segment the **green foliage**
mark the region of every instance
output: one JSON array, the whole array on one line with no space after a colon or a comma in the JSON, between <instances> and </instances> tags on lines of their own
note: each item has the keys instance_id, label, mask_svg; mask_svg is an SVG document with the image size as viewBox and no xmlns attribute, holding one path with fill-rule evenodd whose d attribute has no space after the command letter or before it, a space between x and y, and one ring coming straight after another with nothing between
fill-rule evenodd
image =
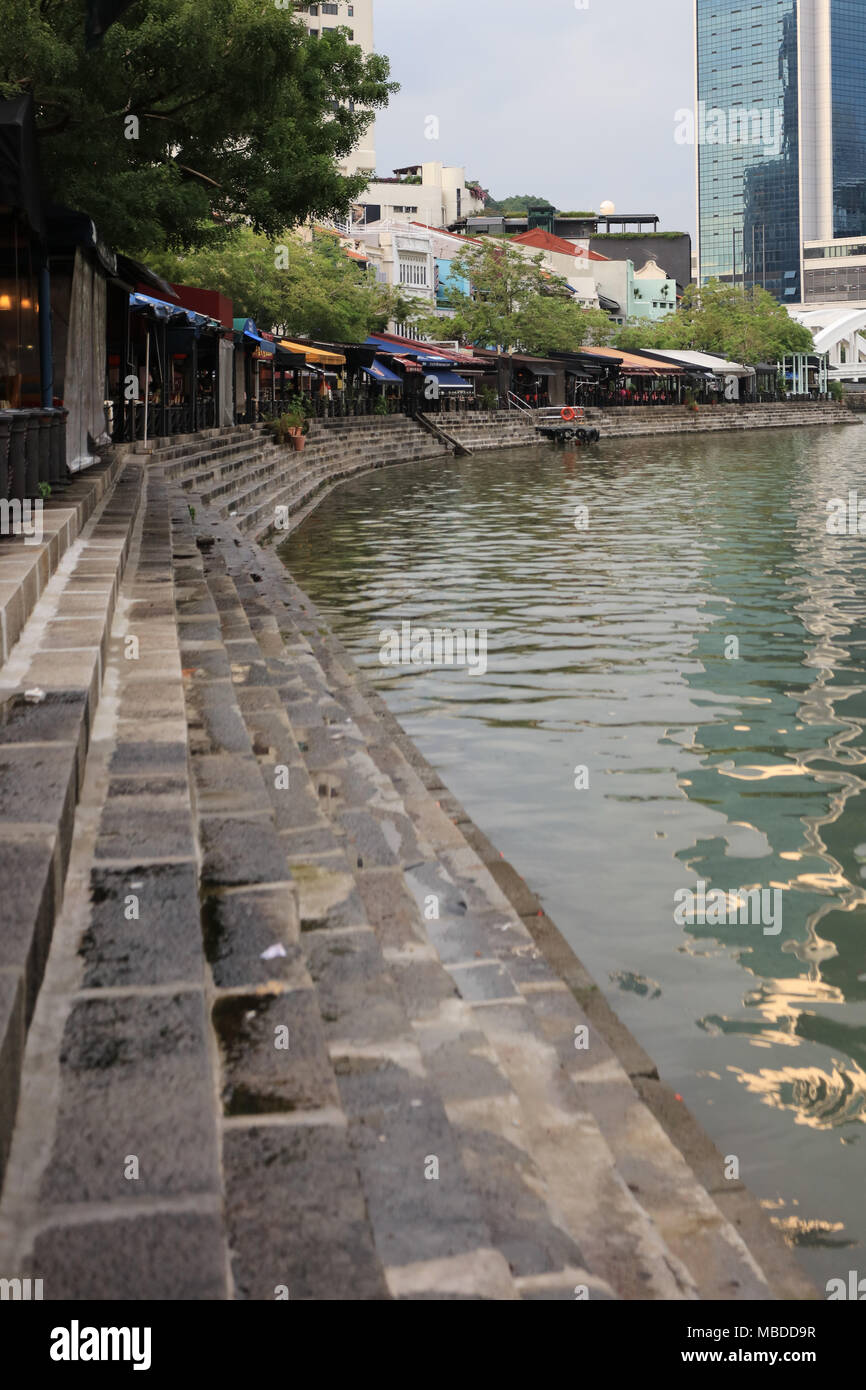
<instances>
[{"instance_id":1,"label":"green foliage","mask_svg":"<svg viewBox=\"0 0 866 1390\"><path fill-rule=\"evenodd\" d=\"M51 199L89 213L104 241L130 253L167 245L176 248L206 244L243 222L273 236L314 214L344 213L366 184L365 176L341 177L336 162L351 153L369 122L371 109L384 106L394 89L385 56L365 56L341 29L313 41L289 8L278 8L272 0L139 0L113 25L95 52L84 53L84 0L4 0L0 93L7 98L30 90L35 98L42 174Z\"/></svg>"},{"instance_id":2,"label":"green foliage","mask_svg":"<svg viewBox=\"0 0 866 1390\"><path fill-rule=\"evenodd\" d=\"M832 399L837 402L842 402L844 395L844 390L841 381L834 380L829 383L829 393Z\"/></svg>"},{"instance_id":3,"label":"green foliage","mask_svg":"<svg viewBox=\"0 0 866 1390\"><path fill-rule=\"evenodd\" d=\"M448 336L458 337L462 342L540 354L556 350L574 350L590 339L609 330L608 317L598 311L582 310L575 302L564 280L542 269L542 255L529 258L502 239L484 238L480 246L470 244L454 259L446 299L455 316L448 321ZM443 320L429 314L414 315L415 330L434 338L442 337ZM455 287L454 282L463 280L470 283L469 294Z\"/></svg>"},{"instance_id":4,"label":"green foliage","mask_svg":"<svg viewBox=\"0 0 866 1390\"><path fill-rule=\"evenodd\" d=\"M689 285L677 311L661 321L631 324L621 329L614 338L615 345L626 350L645 348L688 349L709 352L749 365L777 361L789 353L815 351L811 333L789 316L786 310L761 288L747 290L712 280L703 286Z\"/></svg>"},{"instance_id":5,"label":"green foliage","mask_svg":"<svg viewBox=\"0 0 866 1390\"><path fill-rule=\"evenodd\" d=\"M278 330L282 336L301 335L325 341L362 342L371 331L383 331L391 319L398 319L407 312L401 296L387 285L376 284L374 272L367 272L346 257L336 238L327 235L317 236L310 245L291 233L273 241L245 226L234 231L224 243L187 253L147 251L148 264L175 283L218 291L233 300L235 315L251 317L261 329Z\"/></svg>"},{"instance_id":6,"label":"green foliage","mask_svg":"<svg viewBox=\"0 0 866 1390\"><path fill-rule=\"evenodd\" d=\"M614 240L654 240L679 239L683 237L685 233L675 231L657 232L636 232L598 233L597 236L600 241L605 239Z\"/></svg>"},{"instance_id":7,"label":"green foliage","mask_svg":"<svg viewBox=\"0 0 866 1390\"><path fill-rule=\"evenodd\" d=\"M526 214L529 207L546 209L552 212L556 211L555 205L542 197L534 195L513 195L502 200L488 199L485 208L485 212L494 213L502 215L515 215Z\"/></svg>"}]
</instances>

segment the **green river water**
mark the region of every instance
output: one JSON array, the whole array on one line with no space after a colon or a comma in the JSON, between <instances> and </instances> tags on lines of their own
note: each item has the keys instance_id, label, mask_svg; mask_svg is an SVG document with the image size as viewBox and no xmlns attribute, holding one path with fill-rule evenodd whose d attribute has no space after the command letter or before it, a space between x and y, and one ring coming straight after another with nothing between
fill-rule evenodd
<instances>
[{"instance_id":1,"label":"green river water","mask_svg":"<svg viewBox=\"0 0 866 1390\"><path fill-rule=\"evenodd\" d=\"M866 697L866 536L827 534L828 501L860 488L866 502L866 430L852 426L603 441L587 450L523 449L373 472L337 488L285 545L282 556L418 746L480 825L529 883L624 1020L726 1156L738 1157L741 1177L788 1236L818 1284L866 1267ZM487 630L487 669L382 665L380 634L406 621L419 627ZM725 922L675 912L676 894L702 882L735 905ZM743 919L741 888L778 890L782 921Z\"/></svg>"}]
</instances>

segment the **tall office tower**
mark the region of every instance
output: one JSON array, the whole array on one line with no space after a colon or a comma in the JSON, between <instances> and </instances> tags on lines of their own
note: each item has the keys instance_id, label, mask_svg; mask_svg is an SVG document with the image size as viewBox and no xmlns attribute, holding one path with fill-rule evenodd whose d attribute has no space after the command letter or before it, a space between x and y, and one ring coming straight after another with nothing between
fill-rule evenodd
<instances>
[{"instance_id":1,"label":"tall office tower","mask_svg":"<svg viewBox=\"0 0 866 1390\"><path fill-rule=\"evenodd\" d=\"M317 39L322 33L337 27L346 27L350 32L352 40L368 55L374 51L373 18L373 0L338 0L318 0L314 3L295 5L296 12L305 19L309 31ZM376 167L375 142L375 123L371 122L361 143L341 165L342 173L349 174L364 172L374 175Z\"/></svg>"},{"instance_id":2,"label":"tall office tower","mask_svg":"<svg viewBox=\"0 0 866 1390\"><path fill-rule=\"evenodd\" d=\"M695 0L696 42L696 123L699 279L718 278L728 283L765 286L781 303L866 299L866 54L866 0Z\"/></svg>"}]
</instances>

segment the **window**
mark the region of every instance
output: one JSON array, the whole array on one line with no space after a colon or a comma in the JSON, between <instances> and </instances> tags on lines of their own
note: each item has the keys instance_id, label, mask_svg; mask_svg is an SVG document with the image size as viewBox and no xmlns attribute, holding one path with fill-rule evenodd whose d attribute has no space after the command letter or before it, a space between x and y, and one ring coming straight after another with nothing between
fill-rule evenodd
<instances>
[{"instance_id":1,"label":"window","mask_svg":"<svg viewBox=\"0 0 866 1390\"><path fill-rule=\"evenodd\" d=\"M399 264L400 285L422 287L426 288L428 283L427 276L427 257L420 253L405 253L400 257Z\"/></svg>"},{"instance_id":2,"label":"window","mask_svg":"<svg viewBox=\"0 0 866 1390\"><path fill-rule=\"evenodd\" d=\"M339 13L339 6L335 3L321 3L321 14L336 15Z\"/></svg>"}]
</instances>

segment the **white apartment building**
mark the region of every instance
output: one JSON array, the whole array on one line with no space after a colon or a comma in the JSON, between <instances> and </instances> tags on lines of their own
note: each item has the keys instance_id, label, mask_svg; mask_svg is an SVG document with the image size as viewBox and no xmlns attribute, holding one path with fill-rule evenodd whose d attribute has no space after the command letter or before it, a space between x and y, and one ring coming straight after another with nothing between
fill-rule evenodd
<instances>
[{"instance_id":1,"label":"white apartment building","mask_svg":"<svg viewBox=\"0 0 866 1390\"><path fill-rule=\"evenodd\" d=\"M324 32L340 27L348 28L352 41L360 46L366 56L374 52L373 0L321 0L312 0L307 4L298 3L295 8L299 18L303 18L311 35L317 38ZM371 121L360 146L340 166L344 174L349 175L359 172L374 174L376 170L375 137L375 122Z\"/></svg>"},{"instance_id":2,"label":"white apartment building","mask_svg":"<svg viewBox=\"0 0 866 1390\"><path fill-rule=\"evenodd\" d=\"M433 235L429 229L412 225L406 220L384 219L354 231L356 245L363 248L380 281L400 289L409 300L417 300L423 309L432 309L435 304L436 274Z\"/></svg>"},{"instance_id":3,"label":"white apartment building","mask_svg":"<svg viewBox=\"0 0 866 1390\"><path fill-rule=\"evenodd\" d=\"M394 170L393 178L373 181L365 191L361 202L355 206L353 217L357 227L394 218L419 221L433 227L443 228L482 209L484 205L467 189L465 167L444 165L436 160Z\"/></svg>"}]
</instances>

